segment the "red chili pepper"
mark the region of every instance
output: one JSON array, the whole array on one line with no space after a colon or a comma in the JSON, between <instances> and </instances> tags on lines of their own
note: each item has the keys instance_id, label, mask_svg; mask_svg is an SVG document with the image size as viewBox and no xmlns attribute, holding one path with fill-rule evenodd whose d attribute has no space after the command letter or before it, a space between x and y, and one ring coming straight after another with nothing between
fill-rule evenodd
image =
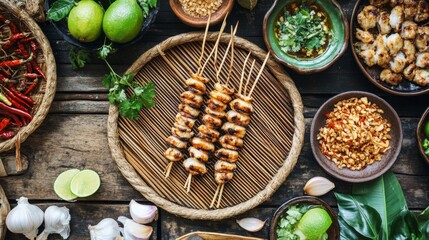
<instances>
[{"instance_id":1,"label":"red chili pepper","mask_svg":"<svg viewBox=\"0 0 429 240\"><path fill-rule=\"evenodd\" d=\"M15 132L11 130L6 131L2 132L0 134L0 139L9 139L15 136Z\"/></svg>"},{"instance_id":2,"label":"red chili pepper","mask_svg":"<svg viewBox=\"0 0 429 240\"><path fill-rule=\"evenodd\" d=\"M30 61L32 60L32 55L30 55L30 57L26 59L21 59L11 60L0 62L0 67L15 67Z\"/></svg>"},{"instance_id":3,"label":"red chili pepper","mask_svg":"<svg viewBox=\"0 0 429 240\"><path fill-rule=\"evenodd\" d=\"M29 97L16 90L16 89L13 84L8 84L8 89L14 94L22 99L28 103L32 105L34 105L34 101Z\"/></svg>"},{"instance_id":4,"label":"red chili pepper","mask_svg":"<svg viewBox=\"0 0 429 240\"><path fill-rule=\"evenodd\" d=\"M22 127L23 125L20 119L16 115L6 111L2 110L0 110L0 114L8 117L12 119L13 121L18 127Z\"/></svg>"},{"instance_id":5,"label":"red chili pepper","mask_svg":"<svg viewBox=\"0 0 429 240\"><path fill-rule=\"evenodd\" d=\"M27 96L34 90L38 83L38 79L35 79L32 83L24 93L24 95L28 95Z\"/></svg>"},{"instance_id":6,"label":"red chili pepper","mask_svg":"<svg viewBox=\"0 0 429 240\"><path fill-rule=\"evenodd\" d=\"M39 73L42 77L42 78L46 80L46 77L44 73L39 66L36 61L32 61L31 64L32 62L32 66L35 71Z\"/></svg>"},{"instance_id":7,"label":"red chili pepper","mask_svg":"<svg viewBox=\"0 0 429 240\"><path fill-rule=\"evenodd\" d=\"M41 77L41 76L35 73L25 73L22 75L26 78L31 79L36 79L40 77Z\"/></svg>"},{"instance_id":8,"label":"red chili pepper","mask_svg":"<svg viewBox=\"0 0 429 240\"><path fill-rule=\"evenodd\" d=\"M0 103L0 109L4 110L11 113L21 116L31 119L32 119L32 116L28 113L19 109L12 107L7 106L7 105L1 102Z\"/></svg>"},{"instance_id":9,"label":"red chili pepper","mask_svg":"<svg viewBox=\"0 0 429 240\"><path fill-rule=\"evenodd\" d=\"M13 34L9 39L2 47L4 49L8 49L12 46L20 39L27 37L30 34L28 33L15 33L17 34Z\"/></svg>"},{"instance_id":10,"label":"red chili pepper","mask_svg":"<svg viewBox=\"0 0 429 240\"><path fill-rule=\"evenodd\" d=\"M0 131L2 131L9 125L10 121L10 119L8 118L3 118L0 122Z\"/></svg>"},{"instance_id":11,"label":"red chili pepper","mask_svg":"<svg viewBox=\"0 0 429 240\"><path fill-rule=\"evenodd\" d=\"M5 88L4 90L6 93L8 100L13 104L11 105L21 110L28 112L29 109L31 108L27 103L20 99L11 92L9 91Z\"/></svg>"},{"instance_id":12,"label":"red chili pepper","mask_svg":"<svg viewBox=\"0 0 429 240\"><path fill-rule=\"evenodd\" d=\"M0 91L0 101L4 103L9 106L12 106L12 104L8 98L2 93Z\"/></svg>"},{"instance_id":13,"label":"red chili pepper","mask_svg":"<svg viewBox=\"0 0 429 240\"><path fill-rule=\"evenodd\" d=\"M17 27L14 22L10 21L11 20L6 20L6 21L8 24L11 30L12 34L17 34L19 31Z\"/></svg>"},{"instance_id":14,"label":"red chili pepper","mask_svg":"<svg viewBox=\"0 0 429 240\"><path fill-rule=\"evenodd\" d=\"M28 38L24 38L19 41L22 43L26 43L34 40L36 38L32 37L26 37Z\"/></svg>"}]
</instances>

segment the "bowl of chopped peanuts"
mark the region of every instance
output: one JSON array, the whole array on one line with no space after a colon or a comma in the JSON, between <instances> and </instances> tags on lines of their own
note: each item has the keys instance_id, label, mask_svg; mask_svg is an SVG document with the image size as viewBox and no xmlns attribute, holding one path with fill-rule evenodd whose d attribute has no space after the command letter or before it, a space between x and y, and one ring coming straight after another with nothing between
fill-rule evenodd
<instances>
[{"instance_id":1,"label":"bowl of chopped peanuts","mask_svg":"<svg viewBox=\"0 0 429 240\"><path fill-rule=\"evenodd\" d=\"M215 25L224 19L226 15L230 13L234 5L234 0L169 0L170 7L176 16L184 23L192 27L205 27L207 23L210 14L210 25Z\"/></svg>"},{"instance_id":2,"label":"bowl of chopped peanuts","mask_svg":"<svg viewBox=\"0 0 429 240\"><path fill-rule=\"evenodd\" d=\"M401 149L403 136L400 119L395 111L385 100L371 93L358 91L350 91L335 96L328 100L320 107L315 116L312 123L310 133L310 142L313 153L319 165L329 174L339 179L349 182L364 182L372 180L380 176L389 169L394 163Z\"/></svg>"}]
</instances>

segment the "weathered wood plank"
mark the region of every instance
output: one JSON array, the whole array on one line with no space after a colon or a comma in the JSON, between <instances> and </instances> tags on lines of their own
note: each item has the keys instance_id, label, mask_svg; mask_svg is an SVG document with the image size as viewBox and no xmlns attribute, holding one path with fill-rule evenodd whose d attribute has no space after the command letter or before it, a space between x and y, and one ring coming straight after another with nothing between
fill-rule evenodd
<instances>
[{"instance_id":1,"label":"weathered wood plank","mask_svg":"<svg viewBox=\"0 0 429 240\"><path fill-rule=\"evenodd\" d=\"M61 207L64 206L70 209L71 221L70 225L71 227L71 232L69 240L86 240L90 238L90 234L88 229L88 225L95 225L104 218L112 218L116 220L119 216L125 216L130 218L128 204L124 203L118 204L95 204L81 203L79 202L75 203L55 202L50 203L37 203L36 205L40 207L44 211L48 207L54 205ZM150 239L159 239L158 232L160 222L156 221L149 225L153 227L153 233ZM21 240L28 239L21 235L12 233L8 231L6 239ZM49 235L49 240L58 240L63 239L57 234ZM39 228L39 233L43 231L44 225ZM123 226L118 222L121 227Z\"/></svg>"}]
</instances>

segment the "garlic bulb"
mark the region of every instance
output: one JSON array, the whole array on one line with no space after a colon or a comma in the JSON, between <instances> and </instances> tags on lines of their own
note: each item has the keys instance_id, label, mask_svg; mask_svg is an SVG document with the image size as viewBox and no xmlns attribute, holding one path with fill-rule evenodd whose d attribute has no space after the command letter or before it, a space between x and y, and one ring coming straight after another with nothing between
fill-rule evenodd
<instances>
[{"instance_id":1,"label":"garlic bulb","mask_svg":"<svg viewBox=\"0 0 429 240\"><path fill-rule=\"evenodd\" d=\"M44 214L42 210L38 207L29 203L27 198L21 196L17 201L17 206L11 210L7 216L6 221L6 225L9 230L14 233L18 233L23 234L29 239L35 240L37 234L38 228L43 222L43 218Z\"/></svg>"},{"instance_id":2,"label":"garlic bulb","mask_svg":"<svg viewBox=\"0 0 429 240\"><path fill-rule=\"evenodd\" d=\"M110 218L106 218L102 220L96 225L94 226L88 226L88 228L90 232L90 239L93 240L113 240L118 239L119 236L120 238L120 229L121 229L118 224L114 219Z\"/></svg>"},{"instance_id":3,"label":"garlic bulb","mask_svg":"<svg viewBox=\"0 0 429 240\"><path fill-rule=\"evenodd\" d=\"M68 239L70 232L70 227L69 222L70 224L71 217L69 213L69 209L65 207L50 206L45 210L45 214L44 218L45 222L45 228L43 232L35 240L46 240L49 234L60 234L63 239Z\"/></svg>"},{"instance_id":4,"label":"garlic bulb","mask_svg":"<svg viewBox=\"0 0 429 240\"><path fill-rule=\"evenodd\" d=\"M250 232L257 232L261 230L264 227L265 223L268 220L262 221L256 218L244 218L240 220L236 220L236 221L239 225L241 227L246 230Z\"/></svg>"},{"instance_id":5,"label":"garlic bulb","mask_svg":"<svg viewBox=\"0 0 429 240\"><path fill-rule=\"evenodd\" d=\"M335 184L323 177L318 176L312 178L305 184L304 188L304 192L309 195L314 196L321 196L327 193L333 189L334 187L335 189Z\"/></svg>"},{"instance_id":6,"label":"garlic bulb","mask_svg":"<svg viewBox=\"0 0 429 240\"><path fill-rule=\"evenodd\" d=\"M122 234L124 238L124 240L145 240L149 239L153 231L153 228L149 226L144 225L137 223L130 219L126 217L122 216L121 215L118 219L119 222L123 223L124 226Z\"/></svg>"},{"instance_id":7,"label":"garlic bulb","mask_svg":"<svg viewBox=\"0 0 429 240\"><path fill-rule=\"evenodd\" d=\"M140 204L133 200L132 199L129 205L130 210L130 214L132 218L136 223L145 224L151 223L151 222L155 220L156 221L158 217L158 210L156 206L152 205L144 205Z\"/></svg>"}]
</instances>

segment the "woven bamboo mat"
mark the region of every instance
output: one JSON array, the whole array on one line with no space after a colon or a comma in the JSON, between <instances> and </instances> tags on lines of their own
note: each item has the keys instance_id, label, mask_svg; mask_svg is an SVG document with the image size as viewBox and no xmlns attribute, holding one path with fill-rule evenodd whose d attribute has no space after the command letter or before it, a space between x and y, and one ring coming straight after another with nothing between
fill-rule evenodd
<instances>
[{"instance_id":1,"label":"woven bamboo mat","mask_svg":"<svg viewBox=\"0 0 429 240\"><path fill-rule=\"evenodd\" d=\"M160 49L185 79L189 76L189 70L196 73L197 67L196 62L200 52L203 35L199 32L172 37L142 55L127 72L137 73L135 79L141 83L152 81L156 84L156 106L149 110L143 110L138 121L132 121L118 117L118 109L114 106L110 107L108 127L110 148L119 168L128 181L149 200L168 211L186 218L201 219L221 219L235 215L255 207L269 198L285 180L294 167L303 143L304 122L301 98L293 82L277 63L269 61L253 93L255 111L245 138L234 178L225 188L220 209L213 210L208 208L217 186L214 177L213 166L216 160L212 159L208 164L208 174L194 177L190 194L186 192L183 186L188 175L181 163L174 164L170 177L165 180L163 172L169 162L162 156L167 146L165 139L169 136L177 111L180 93L185 90L184 82L159 54ZM235 60L233 67L231 83L237 90L244 60L249 51L253 52L249 60L257 59L251 80L254 79L261 66L266 53L255 45L241 38L236 38ZM211 79L207 92L213 89L215 74L213 64L210 61L204 75ZM230 36L224 33L219 46L219 59L224 55ZM205 59L213 47L217 34L212 32L208 37ZM227 70L220 73L220 79L227 79ZM201 125L199 119L195 126ZM225 64L229 66L229 59Z\"/></svg>"}]
</instances>

